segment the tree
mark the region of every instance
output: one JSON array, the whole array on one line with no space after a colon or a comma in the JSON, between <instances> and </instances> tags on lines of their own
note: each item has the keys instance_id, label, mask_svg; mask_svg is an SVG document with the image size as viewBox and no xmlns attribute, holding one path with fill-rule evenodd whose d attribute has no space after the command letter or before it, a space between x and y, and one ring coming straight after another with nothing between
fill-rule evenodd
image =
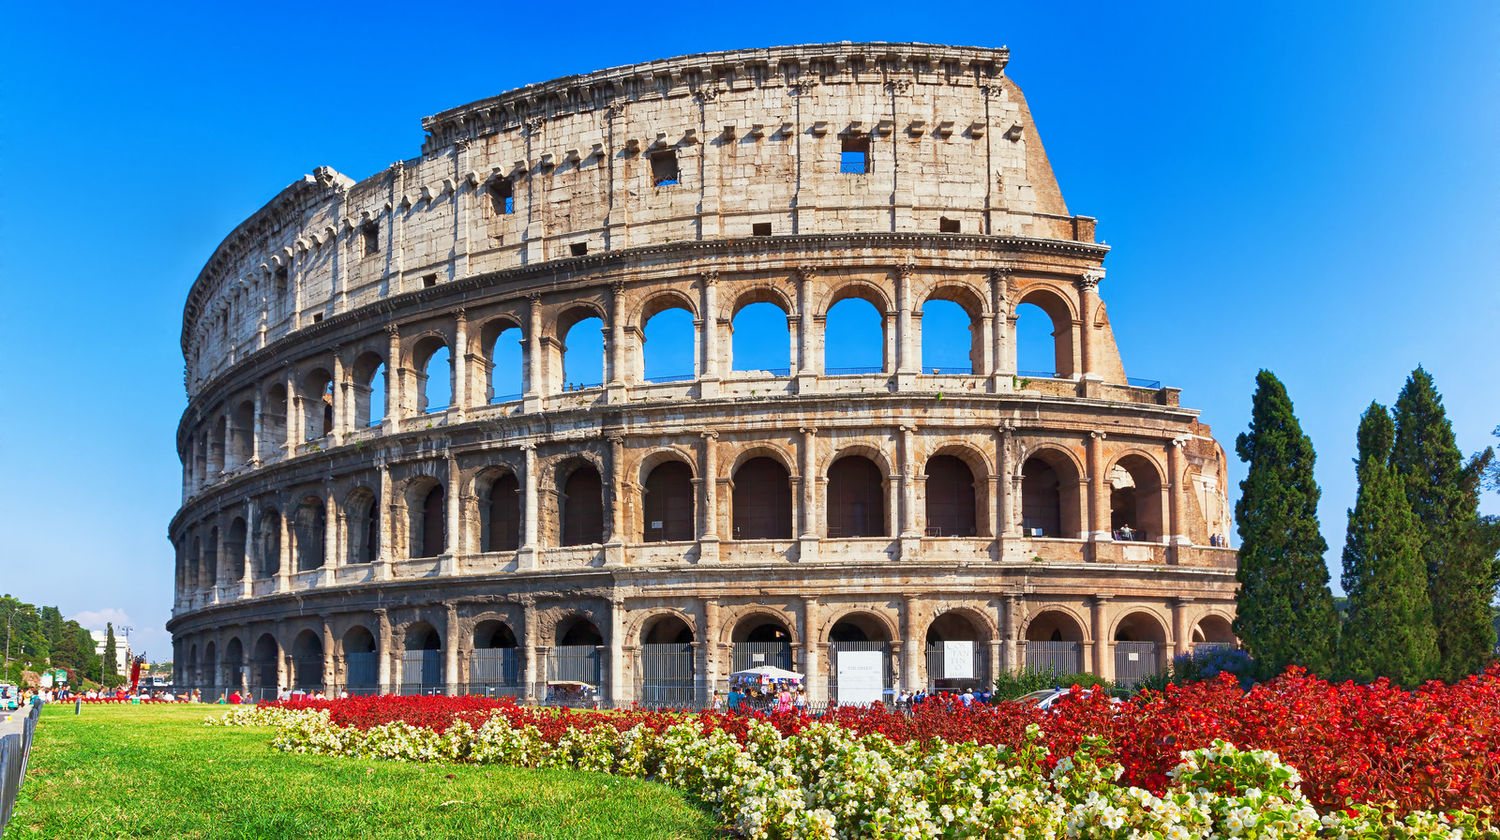
<instances>
[{"instance_id":1,"label":"tree","mask_svg":"<svg viewBox=\"0 0 1500 840\"><path fill-rule=\"evenodd\" d=\"M1390 466L1395 424L1385 407L1373 401L1362 417L1358 432L1357 472L1359 488L1355 507L1350 511L1343 560L1342 584L1349 599L1348 616L1339 637L1339 667L1344 675L1366 683L1382 675L1403 686L1414 686L1437 674L1438 652L1424 564L1422 557L1422 529L1406 498L1404 481Z\"/></svg>"},{"instance_id":2,"label":"tree","mask_svg":"<svg viewBox=\"0 0 1500 840\"><path fill-rule=\"evenodd\" d=\"M105 646L103 654L101 682L107 685L113 685L112 678L118 678L118 657L115 637L113 631L112 623L107 623L107 629Z\"/></svg>"},{"instance_id":3,"label":"tree","mask_svg":"<svg viewBox=\"0 0 1500 840\"><path fill-rule=\"evenodd\" d=\"M1238 436L1235 450L1250 465L1236 509L1236 522L1241 541L1238 569L1237 615L1233 629L1267 674L1295 664L1326 675L1333 664L1338 626L1324 556L1328 546L1320 533L1316 510L1320 493L1313 474L1315 455L1311 441L1302 433L1283 383L1267 370L1258 373L1249 431Z\"/></svg>"},{"instance_id":4,"label":"tree","mask_svg":"<svg viewBox=\"0 0 1500 840\"><path fill-rule=\"evenodd\" d=\"M1489 608L1496 590L1495 527L1478 516L1478 485L1492 453L1487 452L1465 464L1432 377L1420 366L1410 375L1394 406L1395 429L1391 465L1402 478L1407 499L1422 528L1422 549L1440 659L1438 675L1451 681L1481 670L1492 656L1496 636Z\"/></svg>"}]
</instances>

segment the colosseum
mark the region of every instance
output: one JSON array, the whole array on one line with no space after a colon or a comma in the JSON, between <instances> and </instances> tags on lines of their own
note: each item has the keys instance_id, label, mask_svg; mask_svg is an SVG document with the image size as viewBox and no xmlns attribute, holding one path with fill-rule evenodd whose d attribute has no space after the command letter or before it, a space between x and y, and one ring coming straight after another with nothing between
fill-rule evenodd
<instances>
[{"instance_id":1,"label":"colosseum","mask_svg":"<svg viewBox=\"0 0 1500 840\"><path fill-rule=\"evenodd\" d=\"M1132 682L1196 645L1230 643L1236 555L1227 545L1226 454L1172 387L1126 377L1100 293L1105 254L1091 218L1068 212L1022 93L1006 74L1007 50L913 44L849 43L705 53L542 82L426 118L422 152L358 183L325 166L293 183L226 237L190 288L181 333L188 404L178 428L184 500L168 531L177 557L172 633L178 683L225 689L500 693L540 699L564 685L605 704L701 702L734 671L769 664L805 673L810 702L863 702L902 688L975 686L1030 663ZM1048 320L1041 373L1017 368L1021 318ZM938 328L966 357L924 359L923 322L940 309L961 325ZM875 325L864 347L835 323L849 311ZM683 348L676 370L648 351L646 340ZM839 364L847 350L872 354L866 366Z\"/></svg>"}]
</instances>

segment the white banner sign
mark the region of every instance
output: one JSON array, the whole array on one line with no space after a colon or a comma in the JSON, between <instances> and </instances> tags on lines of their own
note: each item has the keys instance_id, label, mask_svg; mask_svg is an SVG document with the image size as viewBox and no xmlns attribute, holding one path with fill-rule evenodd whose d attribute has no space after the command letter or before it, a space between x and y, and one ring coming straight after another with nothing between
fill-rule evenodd
<instances>
[{"instance_id":1,"label":"white banner sign","mask_svg":"<svg viewBox=\"0 0 1500 840\"><path fill-rule=\"evenodd\" d=\"M837 659L838 700L840 704L870 704L883 701L883 684L884 654L880 651L839 651Z\"/></svg>"},{"instance_id":2,"label":"white banner sign","mask_svg":"<svg viewBox=\"0 0 1500 840\"><path fill-rule=\"evenodd\" d=\"M944 672L943 676L948 679L974 679L974 641L969 641L943 641L944 660L943 665Z\"/></svg>"}]
</instances>

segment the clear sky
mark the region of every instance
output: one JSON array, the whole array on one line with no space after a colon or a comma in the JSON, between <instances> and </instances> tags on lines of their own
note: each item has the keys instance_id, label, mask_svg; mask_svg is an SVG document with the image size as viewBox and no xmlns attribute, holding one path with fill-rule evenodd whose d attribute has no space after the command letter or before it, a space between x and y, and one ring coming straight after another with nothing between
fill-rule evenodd
<instances>
[{"instance_id":1,"label":"clear sky","mask_svg":"<svg viewBox=\"0 0 1500 840\"><path fill-rule=\"evenodd\" d=\"M166 527L179 502L180 472L173 437L185 400L178 340L183 300L195 276L224 235L293 180L325 163L359 180L419 151L421 117L525 84L614 65L709 50L808 42L886 40L1011 47L1009 74L1026 93L1070 211L1099 218L1099 236L1113 247L1102 289L1128 374L1176 384L1228 449L1247 422L1254 372L1265 366L1283 378L1319 454L1323 526L1335 566L1354 489L1352 461L1356 418L1372 398L1389 404L1418 362L1433 372L1464 451L1486 447L1500 418L1495 329L1500 311L1500 3L939 4L723 5L393 5L167 4L99 5L11 4L0 38L0 354L9 361L0 416L0 591L94 622L112 616L135 627L134 646L165 659L173 573ZM1500 495L1487 494L1485 510L1500 514ZM1235 485L1245 470L1231 458Z\"/></svg>"}]
</instances>

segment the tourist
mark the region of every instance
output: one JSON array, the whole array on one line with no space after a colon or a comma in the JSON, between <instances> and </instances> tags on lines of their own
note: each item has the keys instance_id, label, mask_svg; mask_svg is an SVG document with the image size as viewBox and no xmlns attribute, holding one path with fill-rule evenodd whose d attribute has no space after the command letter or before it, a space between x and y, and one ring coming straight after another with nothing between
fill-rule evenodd
<instances>
[{"instance_id":1,"label":"tourist","mask_svg":"<svg viewBox=\"0 0 1500 840\"><path fill-rule=\"evenodd\" d=\"M790 712L792 708L793 702L792 694L783 682L775 699L774 711L781 713Z\"/></svg>"},{"instance_id":2,"label":"tourist","mask_svg":"<svg viewBox=\"0 0 1500 840\"><path fill-rule=\"evenodd\" d=\"M964 706L967 708L973 705L975 698L972 688L966 688L960 698Z\"/></svg>"},{"instance_id":3,"label":"tourist","mask_svg":"<svg viewBox=\"0 0 1500 840\"><path fill-rule=\"evenodd\" d=\"M242 703L243 699L237 689L231 691L228 697L228 703L232 705L238 705Z\"/></svg>"},{"instance_id":4,"label":"tourist","mask_svg":"<svg viewBox=\"0 0 1500 840\"><path fill-rule=\"evenodd\" d=\"M720 693L715 689L712 694L711 703L711 710L716 713L722 712L724 709L724 700Z\"/></svg>"},{"instance_id":5,"label":"tourist","mask_svg":"<svg viewBox=\"0 0 1500 840\"><path fill-rule=\"evenodd\" d=\"M728 694L728 707L730 712L737 713L741 711L745 703L745 696L736 685L732 685Z\"/></svg>"}]
</instances>

